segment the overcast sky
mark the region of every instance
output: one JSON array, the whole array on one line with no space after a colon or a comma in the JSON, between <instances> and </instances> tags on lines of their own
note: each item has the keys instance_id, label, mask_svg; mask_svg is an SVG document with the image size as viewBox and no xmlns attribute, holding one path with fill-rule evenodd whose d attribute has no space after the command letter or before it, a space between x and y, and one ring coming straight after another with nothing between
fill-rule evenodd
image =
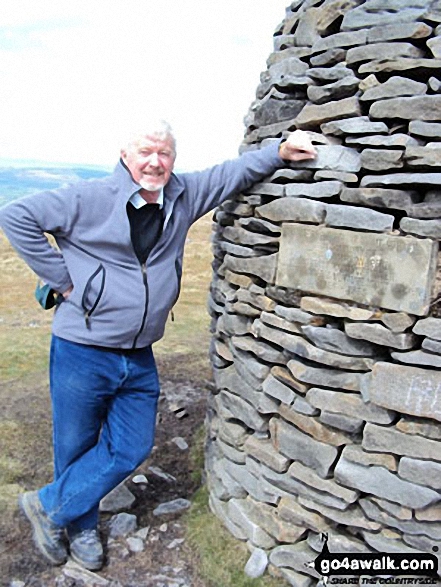
<instances>
[{"instance_id":1,"label":"overcast sky","mask_svg":"<svg viewBox=\"0 0 441 587\"><path fill-rule=\"evenodd\" d=\"M153 113L169 120L174 128L178 143L177 168L188 170L202 168L236 155L243 133L243 118L255 96L260 73L266 69L266 59L273 50L272 34L284 17L289 0L13 0L3 3L0 21L0 159L36 159L49 162L84 163L113 166L119 155L119 149L127 128L131 128L147 114Z\"/></svg>"}]
</instances>

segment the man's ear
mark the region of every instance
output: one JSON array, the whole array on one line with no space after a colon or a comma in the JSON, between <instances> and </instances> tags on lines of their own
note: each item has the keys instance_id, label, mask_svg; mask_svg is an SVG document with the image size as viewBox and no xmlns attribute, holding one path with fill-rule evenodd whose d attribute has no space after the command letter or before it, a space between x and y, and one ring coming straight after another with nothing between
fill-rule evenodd
<instances>
[{"instance_id":1,"label":"man's ear","mask_svg":"<svg viewBox=\"0 0 441 587\"><path fill-rule=\"evenodd\" d=\"M121 159L125 162L126 162L127 154L127 152L125 150L121 149L120 153Z\"/></svg>"}]
</instances>

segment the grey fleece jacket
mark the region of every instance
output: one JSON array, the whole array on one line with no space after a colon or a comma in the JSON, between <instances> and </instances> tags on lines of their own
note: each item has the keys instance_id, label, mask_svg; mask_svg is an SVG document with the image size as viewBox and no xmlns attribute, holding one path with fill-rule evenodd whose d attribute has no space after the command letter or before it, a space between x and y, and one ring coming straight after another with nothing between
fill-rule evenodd
<instances>
[{"instance_id":1,"label":"grey fleece jacket","mask_svg":"<svg viewBox=\"0 0 441 587\"><path fill-rule=\"evenodd\" d=\"M0 210L0 224L13 246L40 278L56 291L63 292L73 285L71 296L56 308L53 323L53 334L78 343L116 348L142 348L162 338L168 313L179 296L184 246L188 229L196 220L234 194L243 190L284 164L278 153L278 144L273 144L258 151L248 152L237 158L200 172L172 175L164 190L164 206L165 216L163 233L151 252L145 266L140 265L132 246L126 206L130 196L141 188L120 161L111 175L102 179L85 181L55 190L42 192L16 200ZM50 245L44 232L54 236L59 250Z\"/></svg>"}]
</instances>

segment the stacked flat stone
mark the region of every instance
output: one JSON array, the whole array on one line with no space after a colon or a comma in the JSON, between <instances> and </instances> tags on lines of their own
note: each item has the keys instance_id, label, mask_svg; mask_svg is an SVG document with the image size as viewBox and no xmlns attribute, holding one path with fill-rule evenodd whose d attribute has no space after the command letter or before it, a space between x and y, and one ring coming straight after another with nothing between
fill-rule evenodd
<instances>
[{"instance_id":1,"label":"stacked flat stone","mask_svg":"<svg viewBox=\"0 0 441 587\"><path fill-rule=\"evenodd\" d=\"M288 165L219 208L215 216L213 277L209 300L213 336L211 350L215 387L209 402L206 464L211 507L235 537L269 553L270 572L298 587L314 585L320 578L308 564L322 548L321 534L327 533L330 552L441 552L441 334L439 241L441 234L441 0L297 0L292 2L274 37L275 50L269 58L254 101L245 120L246 132L241 151L257 149L297 128L309 131L319 154L315 161Z\"/></svg>"}]
</instances>

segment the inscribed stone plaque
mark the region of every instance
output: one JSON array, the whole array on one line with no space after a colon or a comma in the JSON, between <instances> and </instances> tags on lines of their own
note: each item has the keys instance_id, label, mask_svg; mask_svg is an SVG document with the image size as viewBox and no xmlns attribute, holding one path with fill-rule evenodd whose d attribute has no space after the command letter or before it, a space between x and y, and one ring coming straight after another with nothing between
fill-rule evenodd
<instances>
[{"instance_id":1,"label":"inscribed stone plaque","mask_svg":"<svg viewBox=\"0 0 441 587\"><path fill-rule=\"evenodd\" d=\"M441 421L441 371L407 366L403 366L390 363L378 362L374 367L366 389L363 394L367 391L368 400L377 405L403 413L421 417L432 418Z\"/></svg>"},{"instance_id":2,"label":"inscribed stone plaque","mask_svg":"<svg viewBox=\"0 0 441 587\"><path fill-rule=\"evenodd\" d=\"M279 259L277 268L276 285L345 300L351 300L362 304L422 315L427 313L436 270L437 244L429 239L419 239L411 237L403 237L285 223L282 227Z\"/></svg>"}]
</instances>

